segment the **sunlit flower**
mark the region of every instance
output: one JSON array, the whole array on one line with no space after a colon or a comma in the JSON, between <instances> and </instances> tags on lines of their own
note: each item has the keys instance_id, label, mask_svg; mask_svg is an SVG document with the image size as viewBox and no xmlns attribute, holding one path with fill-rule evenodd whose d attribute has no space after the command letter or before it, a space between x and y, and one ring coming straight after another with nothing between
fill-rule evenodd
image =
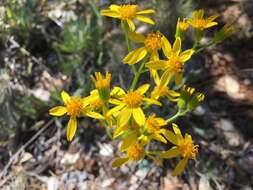
<instances>
[{"instance_id":1,"label":"sunlit flower","mask_svg":"<svg viewBox=\"0 0 253 190\"><path fill-rule=\"evenodd\" d=\"M207 18L204 18L204 10L202 9L200 10L194 11L192 14L192 18L188 19L188 23L193 27L200 30L204 30L204 29L212 27L218 24L219 23L213 21L219 16L217 15L213 15Z\"/></svg>"},{"instance_id":2,"label":"sunlit flower","mask_svg":"<svg viewBox=\"0 0 253 190\"><path fill-rule=\"evenodd\" d=\"M91 111L89 105L88 107L88 103L83 101L80 97L70 97L67 92L63 91L62 90L61 95L62 99L64 103L64 106L58 106L54 107L49 110L49 114L55 116L61 116L66 114L70 116L70 119L67 126L67 140L70 141L72 140L75 134L77 126L77 118L81 116L86 116L98 119L103 119L103 116L98 113Z\"/></svg>"},{"instance_id":3,"label":"sunlit flower","mask_svg":"<svg viewBox=\"0 0 253 190\"><path fill-rule=\"evenodd\" d=\"M125 164L130 161L136 161L134 162L141 160L145 157L145 151L144 147L141 143L137 142L134 143L126 149L126 156L121 158L117 158L113 161L112 166L113 168L118 167L124 164Z\"/></svg>"},{"instance_id":4,"label":"sunlit flower","mask_svg":"<svg viewBox=\"0 0 253 190\"><path fill-rule=\"evenodd\" d=\"M123 63L131 65L135 64L140 61L149 54L151 60L158 60L159 58L159 56L158 51L162 49L162 48L166 42L167 41L165 36L160 33L160 31L155 31L157 32L152 32L147 35L146 37L140 34L138 34L134 32L130 32L129 35L128 35L131 40L137 43L142 43L143 45L143 47L141 47L128 53L128 55L123 59Z\"/></svg>"},{"instance_id":5,"label":"sunlit flower","mask_svg":"<svg viewBox=\"0 0 253 190\"><path fill-rule=\"evenodd\" d=\"M143 16L143 14L153 14L155 11L153 9L139 10L139 9L138 5L131 4L120 5L116 5L114 4L109 6L109 9L106 9L101 11L101 15L116 18L126 22L128 25L131 31L134 31L135 29L134 19L150 24L155 24L155 22L151 19L147 17Z\"/></svg>"},{"instance_id":6,"label":"sunlit flower","mask_svg":"<svg viewBox=\"0 0 253 190\"><path fill-rule=\"evenodd\" d=\"M123 89L120 90L124 92L124 94L122 94L118 101L111 102L117 106L113 108L108 112L108 116L113 114L118 113L117 118L117 125L120 126L126 125L132 116L133 118L137 124L141 126L144 125L145 121L145 115L141 107L141 105L145 102L149 104L151 104L162 105L156 100L155 100L145 97L144 95L147 91L148 90L150 85L149 84L145 84L141 86L136 90L132 91L128 91L126 94Z\"/></svg>"},{"instance_id":7,"label":"sunlit flower","mask_svg":"<svg viewBox=\"0 0 253 190\"><path fill-rule=\"evenodd\" d=\"M183 157L183 158L177 165L172 174L174 176L178 175L182 173L189 159L195 159L198 152L198 145L194 145L192 139L191 135L187 134L185 134L185 137L183 137L180 130L176 124L173 124L173 129L175 133L175 135L169 136L171 137L166 139L168 140L175 145L175 146L168 150L161 153L160 156L163 158L167 158L167 159L179 156Z\"/></svg>"},{"instance_id":8,"label":"sunlit flower","mask_svg":"<svg viewBox=\"0 0 253 190\"><path fill-rule=\"evenodd\" d=\"M147 67L153 69L157 70L158 69L165 70L165 72L167 72L166 76L170 78L173 75L175 75L176 79L176 84L180 84L182 80L183 68L185 62L189 60L194 52L194 50L193 49L189 49L185 51L181 52L181 39L177 37L172 47L168 40L165 45L164 48L164 53L167 58L167 60L161 60L151 61L146 64Z\"/></svg>"}]
</instances>

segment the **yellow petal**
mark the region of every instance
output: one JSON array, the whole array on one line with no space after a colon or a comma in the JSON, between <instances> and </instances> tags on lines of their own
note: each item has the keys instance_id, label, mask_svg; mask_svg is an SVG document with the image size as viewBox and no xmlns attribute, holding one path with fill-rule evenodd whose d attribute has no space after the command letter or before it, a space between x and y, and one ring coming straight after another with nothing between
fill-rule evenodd
<instances>
[{"instance_id":1,"label":"yellow petal","mask_svg":"<svg viewBox=\"0 0 253 190\"><path fill-rule=\"evenodd\" d=\"M168 159L179 156L180 154L180 152L179 148L175 147L172 148L166 151L163 151L160 155L160 157Z\"/></svg>"},{"instance_id":2,"label":"yellow petal","mask_svg":"<svg viewBox=\"0 0 253 190\"><path fill-rule=\"evenodd\" d=\"M115 11L117 12L120 7L119 5L113 4L109 6L109 8L110 10Z\"/></svg>"},{"instance_id":3,"label":"yellow petal","mask_svg":"<svg viewBox=\"0 0 253 190\"><path fill-rule=\"evenodd\" d=\"M148 104L152 104L160 106L162 105L160 102L154 99L148 98L143 98L143 101L147 102Z\"/></svg>"},{"instance_id":4,"label":"yellow petal","mask_svg":"<svg viewBox=\"0 0 253 190\"><path fill-rule=\"evenodd\" d=\"M173 144L177 145L178 143L177 144L177 139L176 135L172 132L168 130L164 129L161 129L160 131L165 137L165 138Z\"/></svg>"},{"instance_id":5,"label":"yellow petal","mask_svg":"<svg viewBox=\"0 0 253 190\"><path fill-rule=\"evenodd\" d=\"M125 157L126 158L117 158L113 161L112 166L114 168L119 167L124 164L128 162L129 158Z\"/></svg>"},{"instance_id":6,"label":"yellow petal","mask_svg":"<svg viewBox=\"0 0 253 190\"><path fill-rule=\"evenodd\" d=\"M150 86L149 84L145 84L141 86L136 90L136 91L141 94L142 94L142 95L146 93Z\"/></svg>"},{"instance_id":7,"label":"yellow petal","mask_svg":"<svg viewBox=\"0 0 253 190\"><path fill-rule=\"evenodd\" d=\"M143 43L145 40L145 36L142 35L135 32L129 32L128 35L129 38L133 41L137 43Z\"/></svg>"},{"instance_id":8,"label":"yellow petal","mask_svg":"<svg viewBox=\"0 0 253 190\"><path fill-rule=\"evenodd\" d=\"M132 65L138 62L144 58L147 54L147 52L146 48L142 47L130 52L123 60L123 63Z\"/></svg>"},{"instance_id":9,"label":"yellow petal","mask_svg":"<svg viewBox=\"0 0 253 190\"><path fill-rule=\"evenodd\" d=\"M110 10L103 10L99 13L103 16L106 16L114 18L119 18L119 14L117 12Z\"/></svg>"},{"instance_id":10,"label":"yellow petal","mask_svg":"<svg viewBox=\"0 0 253 190\"><path fill-rule=\"evenodd\" d=\"M193 55L194 51L193 49L189 49L185 51L180 54L180 62L184 63L184 62L188 61L191 57Z\"/></svg>"},{"instance_id":11,"label":"yellow petal","mask_svg":"<svg viewBox=\"0 0 253 190\"><path fill-rule=\"evenodd\" d=\"M152 138L156 140L164 143L167 144L167 140L161 135L157 133L154 133L152 136Z\"/></svg>"},{"instance_id":12,"label":"yellow petal","mask_svg":"<svg viewBox=\"0 0 253 190\"><path fill-rule=\"evenodd\" d=\"M180 53L181 49L181 39L178 37L177 37L173 45L173 52L177 55Z\"/></svg>"},{"instance_id":13,"label":"yellow petal","mask_svg":"<svg viewBox=\"0 0 253 190\"><path fill-rule=\"evenodd\" d=\"M182 173L183 172L188 160L188 158L186 157L182 159L177 165L172 174L172 176L176 176Z\"/></svg>"},{"instance_id":14,"label":"yellow petal","mask_svg":"<svg viewBox=\"0 0 253 190\"><path fill-rule=\"evenodd\" d=\"M119 127L125 125L129 120L132 114L132 110L128 108L125 107L119 114L118 117L117 124Z\"/></svg>"},{"instance_id":15,"label":"yellow petal","mask_svg":"<svg viewBox=\"0 0 253 190\"><path fill-rule=\"evenodd\" d=\"M160 86L163 87L167 86L170 81L170 80L172 77L172 73L168 70L167 70L162 74L160 82Z\"/></svg>"},{"instance_id":16,"label":"yellow petal","mask_svg":"<svg viewBox=\"0 0 253 190\"><path fill-rule=\"evenodd\" d=\"M170 43L166 37L164 35L162 38L162 49L164 54L168 59L170 57L172 50L171 44Z\"/></svg>"},{"instance_id":17,"label":"yellow petal","mask_svg":"<svg viewBox=\"0 0 253 190\"><path fill-rule=\"evenodd\" d=\"M113 115L118 112L122 109L124 109L122 108L126 105L125 104L121 104L109 110L106 115L108 117L111 115Z\"/></svg>"},{"instance_id":18,"label":"yellow petal","mask_svg":"<svg viewBox=\"0 0 253 190\"><path fill-rule=\"evenodd\" d=\"M62 91L61 94L62 99L65 104L67 104L71 99L69 95L66 91Z\"/></svg>"},{"instance_id":19,"label":"yellow petal","mask_svg":"<svg viewBox=\"0 0 253 190\"><path fill-rule=\"evenodd\" d=\"M66 107L62 106L58 106L54 107L49 110L49 114L55 116L60 116L64 115L67 111Z\"/></svg>"},{"instance_id":20,"label":"yellow petal","mask_svg":"<svg viewBox=\"0 0 253 190\"><path fill-rule=\"evenodd\" d=\"M116 96L117 97L121 96L125 94L125 92L122 88L118 87L114 87L111 92L110 95L112 96Z\"/></svg>"},{"instance_id":21,"label":"yellow petal","mask_svg":"<svg viewBox=\"0 0 253 190\"><path fill-rule=\"evenodd\" d=\"M71 117L68 123L67 128L67 139L68 141L72 141L73 138L76 132L77 126L77 124L76 117Z\"/></svg>"},{"instance_id":22,"label":"yellow petal","mask_svg":"<svg viewBox=\"0 0 253 190\"><path fill-rule=\"evenodd\" d=\"M150 69L150 71L151 79L152 77L156 85L159 85L160 83L160 79L159 75L157 71L153 69Z\"/></svg>"},{"instance_id":23,"label":"yellow petal","mask_svg":"<svg viewBox=\"0 0 253 190\"><path fill-rule=\"evenodd\" d=\"M125 126L121 126L119 127L118 125L114 131L113 136L114 139L120 136L121 134L122 136L122 133L128 130L128 129L127 125L123 125Z\"/></svg>"},{"instance_id":24,"label":"yellow petal","mask_svg":"<svg viewBox=\"0 0 253 190\"><path fill-rule=\"evenodd\" d=\"M217 22L211 22L207 24L206 24L204 28L209 28L218 24Z\"/></svg>"},{"instance_id":25,"label":"yellow petal","mask_svg":"<svg viewBox=\"0 0 253 190\"><path fill-rule=\"evenodd\" d=\"M183 139L183 137L179 128L175 123L172 123L172 127L175 134L176 134L177 138L182 139Z\"/></svg>"},{"instance_id":26,"label":"yellow petal","mask_svg":"<svg viewBox=\"0 0 253 190\"><path fill-rule=\"evenodd\" d=\"M160 60L156 61L151 61L147 63L146 62L146 67L148 67L148 68L157 70L158 69L165 69L167 67L168 63L168 62L163 60Z\"/></svg>"},{"instance_id":27,"label":"yellow petal","mask_svg":"<svg viewBox=\"0 0 253 190\"><path fill-rule=\"evenodd\" d=\"M136 122L139 126L141 126L145 124L145 114L144 114L142 109L140 108L134 108L133 111L133 117Z\"/></svg>"},{"instance_id":28,"label":"yellow petal","mask_svg":"<svg viewBox=\"0 0 253 190\"><path fill-rule=\"evenodd\" d=\"M111 104L118 105L122 103L123 102L117 99L113 99L111 98L107 101Z\"/></svg>"},{"instance_id":29,"label":"yellow petal","mask_svg":"<svg viewBox=\"0 0 253 190\"><path fill-rule=\"evenodd\" d=\"M86 112L85 115L92 118L97 119L105 119L103 118L105 117L100 114L96 112L88 111L90 112Z\"/></svg>"},{"instance_id":30,"label":"yellow petal","mask_svg":"<svg viewBox=\"0 0 253 190\"><path fill-rule=\"evenodd\" d=\"M155 13L155 10L151 9L145 9L147 10L138 11L137 14L150 14Z\"/></svg>"},{"instance_id":31,"label":"yellow petal","mask_svg":"<svg viewBox=\"0 0 253 190\"><path fill-rule=\"evenodd\" d=\"M130 31L135 31L135 26L133 21L129 19L126 20L129 27Z\"/></svg>"},{"instance_id":32,"label":"yellow petal","mask_svg":"<svg viewBox=\"0 0 253 190\"><path fill-rule=\"evenodd\" d=\"M137 134L135 131L133 132L126 137L122 140L122 143L120 147L120 151L122 151L122 152L126 150L126 149L137 141Z\"/></svg>"},{"instance_id":33,"label":"yellow petal","mask_svg":"<svg viewBox=\"0 0 253 190\"><path fill-rule=\"evenodd\" d=\"M137 15L136 18L138 20L149 24L154 25L155 23L153 20L147 17L139 15Z\"/></svg>"}]
</instances>

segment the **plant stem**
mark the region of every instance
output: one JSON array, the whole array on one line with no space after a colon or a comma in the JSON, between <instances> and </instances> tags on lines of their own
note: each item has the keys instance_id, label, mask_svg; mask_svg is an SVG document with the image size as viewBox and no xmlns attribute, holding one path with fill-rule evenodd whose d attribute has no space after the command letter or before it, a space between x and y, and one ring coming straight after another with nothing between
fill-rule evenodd
<instances>
[{"instance_id":1,"label":"plant stem","mask_svg":"<svg viewBox=\"0 0 253 190\"><path fill-rule=\"evenodd\" d=\"M175 115L166 120L167 123L170 123L177 119L177 118L182 116L186 114L185 113L188 111L181 112L183 111L178 111Z\"/></svg>"},{"instance_id":2,"label":"plant stem","mask_svg":"<svg viewBox=\"0 0 253 190\"><path fill-rule=\"evenodd\" d=\"M132 82L130 89L133 90L134 90L135 87L137 83L142 72L142 70L145 64L146 60L143 60L143 61L138 70L135 74L135 76Z\"/></svg>"},{"instance_id":3,"label":"plant stem","mask_svg":"<svg viewBox=\"0 0 253 190\"><path fill-rule=\"evenodd\" d=\"M194 53L196 54L211 46L215 44L212 40L211 42L210 42L196 50L195 51Z\"/></svg>"}]
</instances>

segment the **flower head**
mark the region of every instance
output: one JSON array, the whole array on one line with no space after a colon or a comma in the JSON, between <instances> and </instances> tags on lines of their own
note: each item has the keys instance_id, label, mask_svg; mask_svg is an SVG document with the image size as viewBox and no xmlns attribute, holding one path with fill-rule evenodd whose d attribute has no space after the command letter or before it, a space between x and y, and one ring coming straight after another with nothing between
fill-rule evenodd
<instances>
[{"instance_id":1,"label":"flower head","mask_svg":"<svg viewBox=\"0 0 253 190\"><path fill-rule=\"evenodd\" d=\"M188 134L185 135L185 137L183 137L179 128L176 124L174 124L172 125L175 135L174 135L171 133L166 137L168 141L169 141L175 145L175 146L168 150L161 153L160 156L163 158L171 158L179 156L183 157L183 158L177 165L172 174L173 175L175 176L178 175L183 172L184 169L189 159L195 159L198 152L198 145L195 145L192 140L191 136Z\"/></svg>"},{"instance_id":2,"label":"flower head","mask_svg":"<svg viewBox=\"0 0 253 190\"><path fill-rule=\"evenodd\" d=\"M133 31L135 30L134 19L150 24L155 24L154 21L147 17L141 15L146 14L151 14L155 12L153 9L148 9L140 11L138 5L130 4L118 5L112 4L114 5L110 5L109 9L106 9L101 11L101 15L115 18L119 19L127 23L129 27L130 30Z\"/></svg>"},{"instance_id":3,"label":"flower head","mask_svg":"<svg viewBox=\"0 0 253 190\"><path fill-rule=\"evenodd\" d=\"M129 34L128 35L131 40L137 43L142 43L143 45L143 47L138 48L128 53L123 59L123 63L131 65L135 64L140 61L149 54L151 56L150 60L157 60L159 57L158 51L161 50L167 40L165 36L161 34L160 30L155 32L148 33L146 37L142 35L134 32L129 32Z\"/></svg>"},{"instance_id":4,"label":"flower head","mask_svg":"<svg viewBox=\"0 0 253 190\"><path fill-rule=\"evenodd\" d=\"M162 105L156 100L155 100L145 97L144 95L147 91L148 90L150 85L148 84L144 84L137 89L133 91L131 90L126 93L122 88L121 91L125 92L120 96L118 101L111 102L117 106L113 108L108 112L108 115L117 114L117 118L118 124L116 124L120 127L126 125L129 120L130 120L132 116L133 118L137 124L141 126L144 125L145 121L145 115L141 107L141 105L145 102L149 104L151 104Z\"/></svg>"},{"instance_id":5,"label":"flower head","mask_svg":"<svg viewBox=\"0 0 253 190\"><path fill-rule=\"evenodd\" d=\"M124 164L125 164L130 161L135 161L135 162L140 160L144 158L146 154L144 145L143 145L137 141L132 144L125 150L126 154L126 156L121 158L117 158L113 161L112 166L113 167L119 167Z\"/></svg>"},{"instance_id":6,"label":"flower head","mask_svg":"<svg viewBox=\"0 0 253 190\"><path fill-rule=\"evenodd\" d=\"M106 101L110 98L110 86L111 74L107 72L106 71L106 75L104 79L102 75L100 72L95 72L95 75L91 77L97 89L98 89L99 95L101 99L101 100Z\"/></svg>"},{"instance_id":7,"label":"flower head","mask_svg":"<svg viewBox=\"0 0 253 190\"><path fill-rule=\"evenodd\" d=\"M181 37L179 38L184 39L185 31L189 28L189 24L186 19L183 19L181 22L180 17L177 22L176 31L176 37Z\"/></svg>"},{"instance_id":8,"label":"flower head","mask_svg":"<svg viewBox=\"0 0 253 190\"><path fill-rule=\"evenodd\" d=\"M218 24L219 23L213 21L219 16L217 15L213 15L207 18L204 18L204 10L202 9L200 10L194 11L192 14L192 18L188 19L188 23L193 27L200 30L205 30L203 29L209 28Z\"/></svg>"},{"instance_id":9,"label":"flower head","mask_svg":"<svg viewBox=\"0 0 253 190\"><path fill-rule=\"evenodd\" d=\"M75 134L77 126L77 119L75 118L82 116L82 115L86 115L86 116L98 119L103 119L103 116L98 113L91 111L89 105L88 107L88 103L83 101L84 100L79 97L71 97L67 92L63 91L62 90L61 95L62 99L64 103L64 106L58 106L54 107L49 110L49 114L55 116L61 116L65 114L69 115L70 117L70 119L67 126L67 140L70 141L72 140Z\"/></svg>"},{"instance_id":10,"label":"flower head","mask_svg":"<svg viewBox=\"0 0 253 190\"><path fill-rule=\"evenodd\" d=\"M189 49L182 52L181 51L181 39L177 37L172 47L168 40L163 47L165 55L167 58L167 60L157 60L148 62L146 65L148 68L158 70L156 69L161 69L166 71L167 72L166 76L170 78L171 78L172 75L175 75L176 79L176 84L180 84L182 80L183 66L185 62L189 60L194 52L194 50L193 49Z\"/></svg>"}]
</instances>

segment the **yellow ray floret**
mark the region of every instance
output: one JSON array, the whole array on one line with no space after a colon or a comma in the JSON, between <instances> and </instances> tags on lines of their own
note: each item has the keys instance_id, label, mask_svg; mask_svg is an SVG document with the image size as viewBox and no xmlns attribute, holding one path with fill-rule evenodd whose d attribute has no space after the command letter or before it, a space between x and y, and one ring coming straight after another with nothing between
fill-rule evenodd
<instances>
[{"instance_id":1,"label":"yellow ray floret","mask_svg":"<svg viewBox=\"0 0 253 190\"><path fill-rule=\"evenodd\" d=\"M167 59L168 60L161 60L151 61L146 64L146 65L148 68L157 70L158 69L165 70L165 72L167 72L166 76L169 77L171 77L171 75L175 75L177 84L180 84L182 80L183 67L184 63L190 59L194 52L194 50L193 49L189 49L182 52L181 51L181 39L177 37L172 47L169 41L167 41L163 47L165 55Z\"/></svg>"},{"instance_id":2,"label":"yellow ray floret","mask_svg":"<svg viewBox=\"0 0 253 190\"><path fill-rule=\"evenodd\" d=\"M188 19L188 23L193 27L200 30L204 30L204 29L212 27L218 24L219 23L213 21L219 16L217 15L213 15L207 18L204 18L204 10L202 9L200 10L194 11L192 14L192 18Z\"/></svg>"},{"instance_id":3,"label":"yellow ray floret","mask_svg":"<svg viewBox=\"0 0 253 190\"><path fill-rule=\"evenodd\" d=\"M174 135L170 134L169 133L170 136L166 139L168 140L175 145L175 146L168 150L161 153L160 156L163 158L171 158L179 156L183 157L183 158L177 165L172 174L174 176L178 175L182 173L189 159L195 159L198 152L198 145L194 145L192 140L191 135L187 134L183 137L179 128L176 124L173 124Z\"/></svg>"},{"instance_id":4,"label":"yellow ray floret","mask_svg":"<svg viewBox=\"0 0 253 190\"><path fill-rule=\"evenodd\" d=\"M152 14L156 12L152 9L140 10L139 9L138 5L130 4L118 5L112 4L114 5L110 5L109 8L101 11L101 15L119 19L126 22L128 25L131 31L134 31L135 29L134 19L150 24L155 24L155 22L151 19L142 15L147 14Z\"/></svg>"},{"instance_id":5,"label":"yellow ray floret","mask_svg":"<svg viewBox=\"0 0 253 190\"><path fill-rule=\"evenodd\" d=\"M62 99L64 103L64 106L58 106L54 107L49 110L49 114L55 116L62 116L66 114L70 116L70 119L67 126L67 140L70 141L72 140L75 134L77 127L77 117L84 116L93 117L91 118L99 119L103 119L103 116L98 113L91 111L89 105L88 107L88 103L83 101L80 97L71 97L67 92L63 91L62 90L61 95Z\"/></svg>"}]
</instances>

